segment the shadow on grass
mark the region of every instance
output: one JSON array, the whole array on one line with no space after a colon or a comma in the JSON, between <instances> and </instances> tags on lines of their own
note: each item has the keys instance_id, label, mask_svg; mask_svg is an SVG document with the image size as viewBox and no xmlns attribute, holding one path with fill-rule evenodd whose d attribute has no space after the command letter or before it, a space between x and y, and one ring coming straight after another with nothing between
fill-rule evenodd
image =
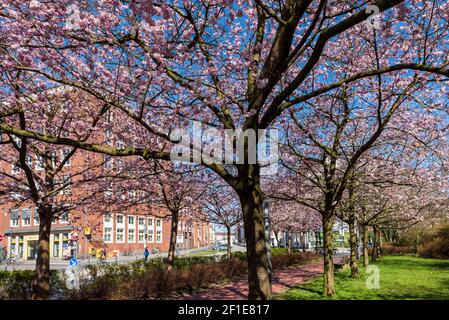
<instances>
[{"instance_id":1,"label":"shadow on grass","mask_svg":"<svg viewBox=\"0 0 449 320\"><path fill-rule=\"evenodd\" d=\"M336 272L335 277L336 296L330 298L322 296L322 291L323 277L319 277L308 283L298 286L291 290L279 296L279 299L296 299L309 300L309 299L342 300L449 300L449 260L426 259L413 256L388 256L372 263L380 268L381 272L380 285L380 289L368 289L365 284L367 277L363 268L360 269L360 276L357 278L352 278L349 271L342 271Z\"/></svg>"}]
</instances>

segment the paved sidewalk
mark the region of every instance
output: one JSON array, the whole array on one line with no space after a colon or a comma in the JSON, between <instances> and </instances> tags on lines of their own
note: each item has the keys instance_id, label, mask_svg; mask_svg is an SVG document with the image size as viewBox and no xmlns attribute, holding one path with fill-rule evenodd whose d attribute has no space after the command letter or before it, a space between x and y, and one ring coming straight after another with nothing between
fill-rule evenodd
<instances>
[{"instance_id":1,"label":"paved sidewalk","mask_svg":"<svg viewBox=\"0 0 449 320\"><path fill-rule=\"evenodd\" d=\"M300 266L296 268L286 269L275 272L273 276L273 282L272 287L273 293L279 293L297 285L305 282L319 275L323 272L323 262L319 261L306 265ZM192 295L180 297L180 300L248 300L248 284L246 279L240 281L233 283L222 285L218 287L205 290L194 293Z\"/></svg>"}]
</instances>

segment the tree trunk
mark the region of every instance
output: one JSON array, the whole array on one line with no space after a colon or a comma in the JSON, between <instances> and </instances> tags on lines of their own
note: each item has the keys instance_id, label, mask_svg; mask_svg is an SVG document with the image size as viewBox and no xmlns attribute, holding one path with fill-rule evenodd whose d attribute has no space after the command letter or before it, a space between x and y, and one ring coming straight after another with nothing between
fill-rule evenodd
<instances>
[{"instance_id":1,"label":"tree trunk","mask_svg":"<svg viewBox=\"0 0 449 320\"><path fill-rule=\"evenodd\" d=\"M349 234L350 254L350 258L351 276L356 278L359 274L358 261L357 257L358 255L357 250L358 252L357 243L358 245L355 229L355 221L354 217L352 217L349 222Z\"/></svg>"},{"instance_id":2,"label":"tree trunk","mask_svg":"<svg viewBox=\"0 0 449 320\"><path fill-rule=\"evenodd\" d=\"M277 247L279 247L279 231L274 231L275 239L276 239Z\"/></svg>"},{"instance_id":3,"label":"tree trunk","mask_svg":"<svg viewBox=\"0 0 449 320\"><path fill-rule=\"evenodd\" d=\"M304 231L302 234L301 242L302 240L302 251L305 252L306 250L306 243L305 245L306 239L306 235Z\"/></svg>"},{"instance_id":4,"label":"tree trunk","mask_svg":"<svg viewBox=\"0 0 449 320\"><path fill-rule=\"evenodd\" d=\"M367 226L362 226L362 235L363 247L363 251L364 267L367 268L369 263L369 259L368 244L368 239Z\"/></svg>"},{"instance_id":5,"label":"tree trunk","mask_svg":"<svg viewBox=\"0 0 449 320\"><path fill-rule=\"evenodd\" d=\"M37 273L32 285L32 300L40 300L47 299L49 295L50 287L50 273L49 269L50 263L50 239L51 225L52 215L50 211L43 208L39 208L38 210L40 222L39 225L39 230L38 249L36 263L36 273Z\"/></svg>"},{"instance_id":6,"label":"tree trunk","mask_svg":"<svg viewBox=\"0 0 449 320\"><path fill-rule=\"evenodd\" d=\"M333 251L333 232L334 218L333 214L324 214L323 217L323 221L324 259L324 279L323 294L326 296L332 296L335 294L334 281L334 274Z\"/></svg>"},{"instance_id":7,"label":"tree trunk","mask_svg":"<svg viewBox=\"0 0 449 320\"><path fill-rule=\"evenodd\" d=\"M315 231L315 251L318 255L319 251L319 236L318 231Z\"/></svg>"},{"instance_id":8,"label":"tree trunk","mask_svg":"<svg viewBox=\"0 0 449 320\"><path fill-rule=\"evenodd\" d=\"M267 251L267 247L265 238L263 205L263 199L260 187L259 174L253 173L256 177L255 181L247 181L246 185L239 190L239 196L243 213L244 228L247 250L248 274L249 294L248 298L251 300L271 300L271 294L270 263Z\"/></svg>"},{"instance_id":9,"label":"tree trunk","mask_svg":"<svg viewBox=\"0 0 449 320\"><path fill-rule=\"evenodd\" d=\"M377 237L376 235L377 241L377 256L378 258L381 257L382 253L382 233L380 228L378 226L377 231Z\"/></svg>"},{"instance_id":10,"label":"tree trunk","mask_svg":"<svg viewBox=\"0 0 449 320\"><path fill-rule=\"evenodd\" d=\"M167 260L167 271L171 271L173 270L175 255L177 236L179 217L179 211L177 210L173 210L172 209L171 214L172 215L171 220L170 239L168 255Z\"/></svg>"},{"instance_id":11,"label":"tree trunk","mask_svg":"<svg viewBox=\"0 0 449 320\"><path fill-rule=\"evenodd\" d=\"M231 259L231 228L230 226L226 226L227 230L227 258L230 259Z\"/></svg>"},{"instance_id":12,"label":"tree trunk","mask_svg":"<svg viewBox=\"0 0 449 320\"><path fill-rule=\"evenodd\" d=\"M377 226L374 225L373 228L373 241L372 256L372 260L375 261L377 260L378 256L378 247L377 249L378 243L378 235Z\"/></svg>"}]
</instances>

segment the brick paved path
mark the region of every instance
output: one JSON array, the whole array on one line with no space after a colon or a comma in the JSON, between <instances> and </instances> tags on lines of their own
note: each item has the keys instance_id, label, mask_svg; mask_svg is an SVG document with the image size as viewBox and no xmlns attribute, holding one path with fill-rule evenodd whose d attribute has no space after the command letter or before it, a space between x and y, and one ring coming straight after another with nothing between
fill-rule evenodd
<instances>
[{"instance_id":1,"label":"brick paved path","mask_svg":"<svg viewBox=\"0 0 449 320\"><path fill-rule=\"evenodd\" d=\"M273 283L272 285L273 293L279 293L297 285L305 282L317 276L323 272L323 262L319 261L307 265L296 267L298 268L287 269L275 272L273 276ZM180 300L246 300L248 295L247 280L245 279L237 282L223 285L194 293L192 295L180 297Z\"/></svg>"}]
</instances>

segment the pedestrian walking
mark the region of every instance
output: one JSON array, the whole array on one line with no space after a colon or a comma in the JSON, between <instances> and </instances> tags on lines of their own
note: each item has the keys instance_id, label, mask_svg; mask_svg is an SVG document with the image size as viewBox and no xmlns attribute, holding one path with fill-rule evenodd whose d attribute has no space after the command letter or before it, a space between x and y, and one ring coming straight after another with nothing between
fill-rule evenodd
<instances>
[{"instance_id":1,"label":"pedestrian walking","mask_svg":"<svg viewBox=\"0 0 449 320\"><path fill-rule=\"evenodd\" d=\"M106 259L107 255L106 247L103 247L101 257L102 255L102 261L103 263Z\"/></svg>"},{"instance_id":2,"label":"pedestrian walking","mask_svg":"<svg viewBox=\"0 0 449 320\"><path fill-rule=\"evenodd\" d=\"M144 252L144 260L147 261L148 260L149 252L148 247L145 247Z\"/></svg>"}]
</instances>

